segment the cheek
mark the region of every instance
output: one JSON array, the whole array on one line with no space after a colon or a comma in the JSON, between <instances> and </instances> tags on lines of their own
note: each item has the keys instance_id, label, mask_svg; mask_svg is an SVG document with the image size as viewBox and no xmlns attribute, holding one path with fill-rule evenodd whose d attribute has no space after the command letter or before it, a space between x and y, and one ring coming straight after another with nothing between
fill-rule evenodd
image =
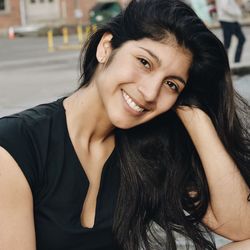
<instances>
[{"instance_id":1,"label":"cheek","mask_svg":"<svg viewBox=\"0 0 250 250\"><path fill-rule=\"evenodd\" d=\"M113 71L114 72L116 72L116 78L122 79L121 80L121 81L125 80L133 82L134 81L138 80L140 77L140 75L137 69L131 64L129 65L124 64L118 68L117 66Z\"/></svg>"},{"instance_id":2,"label":"cheek","mask_svg":"<svg viewBox=\"0 0 250 250\"><path fill-rule=\"evenodd\" d=\"M131 59L126 57L118 60L117 58L113 60L109 66L107 67L106 72L108 76L113 78L114 79L122 82L125 81L129 81L133 82L138 80L141 76L140 71L137 66L135 62Z\"/></svg>"},{"instance_id":3,"label":"cheek","mask_svg":"<svg viewBox=\"0 0 250 250\"><path fill-rule=\"evenodd\" d=\"M177 100L178 96L179 95L174 94L170 93L172 94L168 93L170 94L163 94L163 95L159 97L159 100L157 106L158 111L161 113L165 112L169 110L173 107Z\"/></svg>"}]
</instances>

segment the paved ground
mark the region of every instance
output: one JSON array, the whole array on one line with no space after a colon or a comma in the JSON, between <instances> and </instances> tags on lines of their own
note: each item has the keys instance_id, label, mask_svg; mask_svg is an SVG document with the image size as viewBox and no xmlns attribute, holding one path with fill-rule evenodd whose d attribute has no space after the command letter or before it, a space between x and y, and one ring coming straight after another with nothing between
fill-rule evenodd
<instances>
[{"instance_id":1,"label":"paved ground","mask_svg":"<svg viewBox=\"0 0 250 250\"><path fill-rule=\"evenodd\" d=\"M78 67L77 63L78 59L79 51L63 51L51 53L47 53L47 46L46 39L42 38L20 38L12 41L0 40L0 102L0 115L11 113L42 102L46 102L66 94L76 88L78 76Z\"/></svg>"},{"instance_id":2,"label":"paved ground","mask_svg":"<svg viewBox=\"0 0 250 250\"><path fill-rule=\"evenodd\" d=\"M79 51L57 51L53 53L48 53L47 48L47 43L46 38L40 38L35 37L31 38L21 38L11 41L0 39L0 116L16 112L40 103L47 102L59 97L67 94L74 90L78 85L77 81L79 76L78 61ZM240 77L234 76L234 83L236 88L250 103L250 71L248 76ZM248 41L245 48L242 59L242 65L250 65L250 27L243 27L247 37ZM54 42L58 45L62 44L62 40L59 36ZM229 56L231 60L233 51L235 45L235 41L233 41L233 46L230 51ZM218 246L222 245L225 240L217 238ZM221 38L221 31L217 28L214 32ZM76 43L75 37L71 43ZM180 246L180 249L185 249Z\"/></svg>"}]
</instances>

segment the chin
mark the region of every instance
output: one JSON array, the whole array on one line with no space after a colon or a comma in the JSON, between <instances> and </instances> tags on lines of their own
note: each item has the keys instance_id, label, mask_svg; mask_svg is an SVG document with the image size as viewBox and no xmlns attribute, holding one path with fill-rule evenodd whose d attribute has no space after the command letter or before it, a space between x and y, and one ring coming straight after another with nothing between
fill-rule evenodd
<instances>
[{"instance_id":1,"label":"chin","mask_svg":"<svg viewBox=\"0 0 250 250\"><path fill-rule=\"evenodd\" d=\"M138 125L138 124L133 123L126 121L120 117L120 119L114 119L112 122L113 126L120 129L129 129Z\"/></svg>"},{"instance_id":2,"label":"chin","mask_svg":"<svg viewBox=\"0 0 250 250\"><path fill-rule=\"evenodd\" d=\"M119 122L121 123L117 123L113 124L116 128L123 129L129 129L135 127L136 125L127 124L123 123Z\"/></svg>"},{"instance_id":3,"label":"chin","mask_svg":"<svg viewBox=\"0 0 250 250\"><path fill-rule=\"evenodd\" d=\"M110 115L110 120L113 126L117 128L124 129L129 129L137 126L146 122L148 122L148 119L139 119L141 118L136 119L132 119L128 117L127 116L127 120L125 114L124 116L118 115L114 115L111 117Z\"/></svg>"}]
</instances>

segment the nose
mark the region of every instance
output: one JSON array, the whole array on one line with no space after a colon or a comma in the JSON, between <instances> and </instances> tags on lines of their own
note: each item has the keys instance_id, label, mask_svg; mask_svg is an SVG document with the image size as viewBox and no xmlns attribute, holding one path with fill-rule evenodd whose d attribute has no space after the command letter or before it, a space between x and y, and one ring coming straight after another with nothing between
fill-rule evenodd
<instances>
[{"instance_id":1,"label":"nose","mask_svg":"<svg viewBox=\"0 0 250 250\"><path fill-rule=\"evenodd\" d=\"M162 85L162 81L158 79L154 78L146 78L148 79L143 79L143 81L142 82L138 84L138 90L142 95L145 101L150 103L155 102L160 92L161 87Z\"/></svg>"}]
</instances>

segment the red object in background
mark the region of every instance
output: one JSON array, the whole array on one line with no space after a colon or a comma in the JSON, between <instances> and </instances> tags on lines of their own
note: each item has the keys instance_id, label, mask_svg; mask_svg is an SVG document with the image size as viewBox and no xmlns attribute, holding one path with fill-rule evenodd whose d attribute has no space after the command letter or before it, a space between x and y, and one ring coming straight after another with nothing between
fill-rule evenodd
<instances>
[{"instance_id":1,"label":"red object in background","mask_svg":"<svg viewBox=\"0 0 250 250\"><path fill-rule=\"evenodd\" d=\"M13 27L9 27L8 32L8 37L11 41L12 40L15 38L15 32Z\"/></svg>"},{"instance_id":2,"label":"red object in background","mask_svg":"<svg viewBox=\"0 0 250 250\"><path fill-rule=\"evenodd\" d=\"M210 16L213 17L215 14L216 16L217 11L216 7L215 0L207 0L208 7Z\"/></svg>"}]
</instances>

